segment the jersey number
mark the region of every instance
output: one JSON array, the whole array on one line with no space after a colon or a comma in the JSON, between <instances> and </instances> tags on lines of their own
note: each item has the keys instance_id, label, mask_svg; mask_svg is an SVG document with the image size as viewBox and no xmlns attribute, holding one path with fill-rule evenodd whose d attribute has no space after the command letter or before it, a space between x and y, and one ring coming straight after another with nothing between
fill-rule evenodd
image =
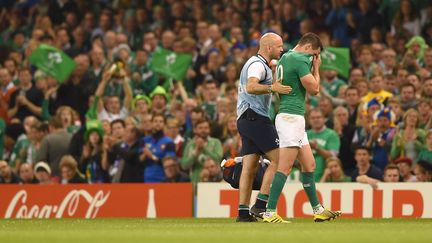
<instances>
[{"instance_id":1,"label":"jersey number","mask_svg":"<svg viewBox=\"0 0 432 243\"><path fill-rule=\"evenodd\" d=\"M281 80L282 82L283 76L283 66L279 64L276 69L276 80Z\"/></svg>"}]
</instances>

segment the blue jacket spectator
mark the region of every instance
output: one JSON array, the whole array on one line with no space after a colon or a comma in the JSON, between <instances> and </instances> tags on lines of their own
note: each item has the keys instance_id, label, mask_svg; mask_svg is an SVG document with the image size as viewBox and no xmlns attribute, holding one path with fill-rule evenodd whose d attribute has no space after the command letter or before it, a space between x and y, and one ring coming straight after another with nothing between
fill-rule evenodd
<instances>
[{"instance_id":1,"label":"blue jacket spectator","mask_svg":"<svg viewBox=\"0 0 432 243\"><path fill-rule=\"evenodd\" d=\"M149 136L144 137L143 140L144 145L142 149L140 158L144 163L145 168L144 171L144 182L148 183L162 182L165 178L164 169L162 165L162 159L168 156L175 156L175 146L173 140L164 134L164 130L166 122L165 118L162 114L158 114L153 116L152 120L153 130L153 134Z\"/></svg>"}]
</instances>

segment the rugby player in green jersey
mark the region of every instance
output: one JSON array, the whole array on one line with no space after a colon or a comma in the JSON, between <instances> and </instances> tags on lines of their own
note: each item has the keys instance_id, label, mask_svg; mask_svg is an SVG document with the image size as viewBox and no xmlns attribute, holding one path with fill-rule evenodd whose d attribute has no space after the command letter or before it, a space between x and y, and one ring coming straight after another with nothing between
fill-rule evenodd
<instances>
[{"instance_id":1,"label":"rugby player in green jersey","mask_svg":"<svg viewBox=\"0 0 432 243\"><path fill-rule=\"evenodd\" d=\"M277 79L281 79L283 85L288 85L292 87L291 93L280 95L280 106L278 115L276 117L276 127L279 138L279 158L278 169L272 182L266 211L262 221L272 223L285 223L289 222L282 219L276 212L276 206L286 180L296 159L300 162L302 170L301 175L303 187L313 208L314 218L316 222L331 220L336 218L342 213L339 211L332 211L324 208L318 199L316 191L314 177L315 161L307 136L305 129L305 121L304 117L306 92L312 95L318 95L320 86L320 79L319 68L321 64L320 52L323 48L321 41L317 35L312 33L306 33L299 41L297 45L291 50L283 55L279 61L276 71Z\"/></svg>"}]
</instances>

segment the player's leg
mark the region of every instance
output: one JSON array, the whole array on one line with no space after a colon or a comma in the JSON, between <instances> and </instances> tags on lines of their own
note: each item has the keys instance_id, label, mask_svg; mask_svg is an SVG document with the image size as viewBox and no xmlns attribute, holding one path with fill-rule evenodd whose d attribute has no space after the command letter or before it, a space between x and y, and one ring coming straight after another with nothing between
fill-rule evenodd
<instances>
[{"instance_id":1,"label":"player's leg","mask_svg":"<svg viewBox=\"0 0 432 243\"><path fill-rule=\"evenodd\" d=\"M274 178L271 184L269 198L266 211L263 218L263 222L276 223L286 223L290 222L282 219L276 212L277 203L292 167L293 164L298 152L298 148L294 147L289 147L285 148L279 148L279 160L277 172L275 173Z\"/></svg>"},{"instance_id":2,"label":"player's leg","mask_svg":"<svg viewBox=\"0 0 432 243\"><path fill-rule=\"evenodd\" d=\"M249 207L252 189L252 186L255 175L259 157L259 155L255 154L249 154L244 156L243 155L242 169L239 186L239 201L238 216L237 221L253 221L250 215L249 211Z\"/></svg>"},{"instance_id":3,"label":"player's leg","mask_svg":"<svg viewBox=\"0 0 432 243\"><path fill-rule=\"evenodd\" d=\"M297 131L295 118L288 114L278 114L276 118L276 127L279 137L280 148L279 149L279 160L277 172L275 173L274 178L271 184L269 198L266 212L263 219L264 222L281 223L287 222L282 219L281 217L276 214L276 207L280 196L295 159L296 159L301 140L300 134Z\"/></svg>"},{"instance_id":4,"label":"player's leg","mask_svg":"<svg viewBox=\"0 0 432 243\"><path fill-rule=\"evenodd\" d=\"M319 208L321 205L318 199L316 191L314 178L315 164L315 160L311 148L309 144L303 146L300 150L298 155L298 159L301 165L301 175L303 187L308 197L310 202L313 209Z\"/></svg>"},{"instance_id":5,"label":"player's leg","mask_svg":"<svg viewBox=\"0 0 432 243\"><path fill-rule=\"evenodd\" d=\"M291 171L294 161L297 157L298 149L297 147L288 147L284 148L279 148L279 160L277 172L275 173L274 178L271 185L269 199L267 207L267 211L276 211L276 207L281 193L286 182L288 176Z\"/></svg>"},{"instance_id":6,"label":"player's leg","mask_svg":"<svg viewBox=\"0 0 432 243\"><path fill-rule=\"evenodd\" d=\"M271 162L264 175L261 180L261 184L260 191L257 198L256 202L251 209L251 213L256 217L262 218L262 215L265 211L269 193L270 188L270 184L272 181L277 168L278 160L279 138L276 129L271 120L268 117L258 116L257 115L255 123L252 131L254 136L251 140L253 140L253 144L261 151L265 153L267 157Z\"/></svg>"},{"instance_id":7,"label":"player's leg","mask_svg":"<svg viewBox=\"0 0 432 243\"><path fill-rule=\"evenodd\" d=\"M304 129L304 120L301 116L283 113L279 113L276 117L275 123L279 138L279 158L278 169L275 175L271 186L269 200L267 207L267 212L274 212L276 209L277 203L286 181L287 177L291 171L293 165L298 153L298 151L302 144L303 133Z\"/></svg>"},{"instance_id":8,"label":"player's leg","mask_svg":"<svg viewBox=\"0 0 432 243\"><path fill-rule=\"evenodd\" d=\"M237 122L238 126L238 130L241 136L242 142L242 156L243 154L242 171L239 183L239 205L238 216L237 221L244 222L251 222L256 221L255 217L251 216L249 211L249 207L253 181L256 173L260 151L259 147L256 145L257 137L254 132L257 128L255 127L259 126L258 120L250 120L241 118Z\"/></svg>"},{"instance_id":9,"label":"player's leg","mask_svg":"<svg viewBox=\"0 0 432 243\"><path fill-rule=\"evenodd\" d=\"M313 210L314 216L314 221L318 222L330 220L337 218L341 213L339 210L334 212L324 208L320 202L317 195L314 177L315 164L315 160L310 145L306 143L300 150L298 155L298 159L301 165L302 170L301 174L302 182L303 187L307 195ZM305 135L306 138L303 140L307 142L307 136Z\"/></svg>"},{"instance_id":10,"label":"player's leg","mask_svg":"<svg viewBox=\"0 0 432 243\"><path fill-rule=\"evenodd\" d=\"M266 157L270 160L270 164L267 168L264 174L262 181L261 187L255 203L253 207L251 208L251 212L255 217L262 218L262 215L265 213L270 191L270 186L273 180L275 174L278 168L279 153L279 149L278 148L270 151L266 153Z\"/></svg>"}]
</instances>

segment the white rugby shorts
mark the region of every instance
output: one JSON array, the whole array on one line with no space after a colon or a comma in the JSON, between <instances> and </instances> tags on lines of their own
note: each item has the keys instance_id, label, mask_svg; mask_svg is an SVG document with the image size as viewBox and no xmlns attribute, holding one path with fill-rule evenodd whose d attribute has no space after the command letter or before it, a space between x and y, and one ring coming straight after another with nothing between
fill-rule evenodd
<instances>
[{"instance_id":1,"label":"white rugby shorts","mask_svg":"<svg viewBox=\"0 0 432 243\"><path fill-rule=\"evenodd\" d=\"M284 113L279 113L276 117L275 124L276 128L279 138L279 147L281 148L292 147L296 147L300 148L305 145L309 144L307 136L305 129L305 120L303 116L299 115Z\"/></svg>"}]
</instances>

